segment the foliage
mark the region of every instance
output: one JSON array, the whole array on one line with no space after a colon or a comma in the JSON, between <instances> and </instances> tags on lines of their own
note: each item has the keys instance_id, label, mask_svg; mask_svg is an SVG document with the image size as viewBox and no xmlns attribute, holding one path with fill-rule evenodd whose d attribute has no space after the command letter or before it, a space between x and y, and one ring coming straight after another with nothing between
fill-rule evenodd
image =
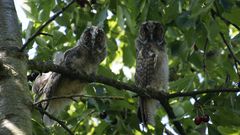
<instances>
[{"instance_id":1,"label":"foliage","mask_svg":"<svg viewBox=\"0 0 240 135\"><path fill-rule=\"evenodd\" d=\"M157 20L163 24L166 32L165 37L168 49L170 73L169 93L178 92L198 91L211 88L216 89L237 87L236 85L239 81L239 66L230 54L226 45L223 41L219 33L223 33L224 36L236 57L240 57L239 36L239 31L234 25L240 26L240 2L233 0L134 0L97 0L97 4L92 5L93 9L88 6L82 7L75 3L46 28L42 32L52 36L40 35L27 48L33 51L32 47L35 43L36 54L33 59L37 61L50 61L54 52L59 51L63 51L75 45L76 41L85 27L90 24L103 26L108 38L108 56L105 61L101 63L98 73L99 74L130 83L134 82L135 58L135 47L134 43L138 30L139 25L146 20ZM91 84L86 90L88 94L95 95L124 96L126 100L102 100L90 98L78 103L72 103L58 118L66 121L66 125L77 135L88 134L142 134L139 129L136 111L137 111L137 98L134 98L135 94L127 91L119 91L114 88L100 84ZM186 132L191 135L202 134L207 129L208 134L212 135L223 134L239 134L240 126L240 107L238 103L240 100L238 93L220 93L216 94L205 94L197 96L193 98L187 97L171 99L170 102L178 119L182 124ZM24 10L30 20L27 30L23 30L23 38L26 39L30 37L42 23L48 20L52 14L56 13L60 9L70 1L62 0L28 0L27 3L31 10ZM41 116L39 112L35 111L32 117L33 126L35 135L44 134L56 134L61 135L66 133L58 124L48 129L41 123ZM161 132L166 125L172 126L172 120L166 120L166 114L163 109L159 109L157 116L157 126L149 131L152 133L157 132ZM207 114L210 116L210 122L206 124L195 125L194 120L195 116ZM160 122L161 118L165 119Z\"/></svg>"}]
</instances>

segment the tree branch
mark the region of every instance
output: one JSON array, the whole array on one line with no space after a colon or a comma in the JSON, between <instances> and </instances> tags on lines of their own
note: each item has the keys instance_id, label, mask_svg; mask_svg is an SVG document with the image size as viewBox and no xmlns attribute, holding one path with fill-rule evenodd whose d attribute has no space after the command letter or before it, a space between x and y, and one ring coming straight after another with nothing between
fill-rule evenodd
<instances>
[{"instance_id":1,"label":"tree branch","mask_svg":"<svg viewBox=\"0 0 240 135\"><path fill-rule=\"evenodd\" d=\"M124 97L116 96L100 96L86 95L71 95L67 96L62 96L54 97L46 99L44 99L34 103L33 105L41 104L41 103L52 100L61 99L72 99L77 97L84 98L88 98L103 99L109 99L118 100L122 100L126 99Z\"/></svg>"},{"instance_id":2,"label":"tree branch","mask_svg":"<svg viewBox=\"0 0 240 135\"><path fill-rule=\"evenodd\" d=\"M170 98L185 97L193 97L197 95L213 93L219 93L236 92L240 92L240 88L232 88L212 89L201 90L189 92L182 93L184 92L179 92L170 94L162 91L160 91L145 89L138 87L133 84L129 84L125 83L112 79L102 76L95 76L93 75L89 76L80 74L76 72L70 71L67 69L63 67L49 63L39 62L29 61L28 64L29 68L33 70L37 70L43 72L47 72L51 71L59 73L75 79L78 79L89 82L95 82L100 83L114 87L120 90L128 90L138 94L140 96L146 96L160 101L163 107L167 113L169 117L169 118L173 120L173 123L177 129L181 134L185 134L183 129L181 125L176 119L176 117L168 101Z\"/></svg>"},{"instance_id":3,"label":"tree branch","mask_svg":"<svg viewBox=\"0 0 240 135\"><path fill-rule=\"evenodd\" d=\"M29 38L25 41L27 42L25 42L20 50L20 52L23 52L24 50L31 41L39 35L43 33L40 32L50 23L54 20L62 13L76 1L74 0L73 0L64 7L60 10L58 11L44 23L40 26L36 32Z\"/></svg>"},{"instance_id":4,"label":"tree branch","mask_svg":"<svg viewBox=\"0 0 240 135\"><path fill-rule=\"evenodd\" d=\"M69 70L67 68L47 62L39 62L29 61L28 64L29 69L44 72L48 72L52 71L67 76L71 78L77 79L91 83L92 82L96 82L108 85L116 88L120 90L128 90L138 94L138 95L142 96L151 97L151 98L159 100L161 98L165 98L167 97L167 93L162 91L150 90L149 90L135 86L137 85L124 83L120 81L112 79L102 76L93 75L89 76L87 75L81 74L77 72ZM145 92L148 91L148 93Z\"/></svg>"},{"instance_id":5,"label":"tree branch","mask_svg":"<svg viewBox=\"0 0 240 135\"><path fill-rule=\"evenodd\" d=\"M172 94L168 94L168 98L184 97L193 97L197 95L203 94L218 93L227 93L234 92L232 93L240 92L240 89L238 88L224 88L220 89L209 89L197 91L183 93L181 92L177 92Z\"/></svg>"},{"instance_id":6,"label":"tree branch","mask_svg":"<svg viewBox=\"0 0 240 135\"><path fill-rule=\"evenodd\" d=\"M39 107L35 106L33 107L35 108L41 112L42 113L46 115L51 119L55 121L59 124L61 125L61 127L65 129L69 134L70 135L74 135L74 133L66 126L64 122L58 119L47 112L43 109Z\"/></svg>"},{"instance_id":7,"label":"tree branch","mask_svg":"<svg viewBox=\"0 0 240 135\"><path fill-rule=\"evenodd\" d=\"M236 57L231 48L229 44L228 44L226 39L225 38L223 33L221 32L219 33L223 41L227 47L230 53L230 54L237 63L240 64L240 62L238 58Z\"/></svg>"},{"instance_id":8,"label":"tree branch","mask_svg":"<svg viewBox=\"0 0 240 135\"><path fill-rule=\"evenodd\" d=\"M202 90L190 92L180 92L169 94L165 92L161 91L151 90L145 89L138 87L133 84L129 84L125 83L105 77L101 76L95 76L93 75L89 76L80 74L76 72L70 71L67 69L63 67L49 63L39 62L29 61L28 64L29 68L33 70L37 70L43 72L47 72L51 71L59 73L73 78L78 79L89 82L96 82L108 85L116 88L120 90L124 90L123 89L131 91L141 96L145 96L153 98L159 100L163 106L169 117L169 118L173 120L173 123L177 129L181 134L185 134L183 129L180 123L177 121L172 109L168 102L169 98L184 97L193 97L197 95L203 94L216 93L237 92L240 92L240 89L233 88L213 89Z\"/></svg>"},{"instance_id":9,"label":"tree branch","mask_svg":"<svg viewBox=\"0 0 240 135\"><path fill-rule=\"evenodd\" d=\"M240 27L234 23L228 20L222 16L221 16L218 8L216 4L216 2L214 2L214 3L216 10L215 12L212 8L211 10L211 14L215 21L215 16L218 16L222 21L223 19L223 22L227 25L231 24L232 25L239 31L240 31ZM240 81L240 75L239 71L238 66L240 63L240 62L234 54L233 51L232 51L230 46L227 42L225 38L223 33L221 32L219 33L223 41L227 47L230 53L230 54L234 59L234 65L237 71L237 74Z\"/></svg>"},{"instance_id":10,"label":"tree branch","mask_svg":"<svg viewBox=\"0 0 240 135\"><path fill-rule=\"evenodd\" d=\"M79 73L72 71L70 71L64 67L58 66L60 65L55 65L51 63L47 63L30 61L28 63L29 68L33 70L37 70L43 72L47 72L51 71L56 72L69 77L71 78L78 79L91 83L92 82L96 82L108 85L116 88L120 90L128 90L138 94L138 95L143 96L150 97L154 99L156 99L160 101L163 107L167 113L169 117L169 118L173 119L173 123L181 135L185 135L184 129L183 128L180 123L176 120L176 117L169 103L168 102L168 95L166 92L153 90L145 89L138 87L137 86L133 84L129 84L125 83L115 80L106 77L100 76L90 75L92 76L83 75Z\"/></svg>"},{"instance_id":11,"label":"tree branch","mask_svg":"<svg viewBox=\"0 0 240 135\"><path fill-rule=\"evenodd\" d=\"M216 10L215 12L212 8L211 11L212 15L216 15L217 16L227 24L231 24L232 25L239 31L240 31L240 27L236 24L232 22L220 15L220 13L216 4L214 3Z\"/></svg>"}]
</instances>

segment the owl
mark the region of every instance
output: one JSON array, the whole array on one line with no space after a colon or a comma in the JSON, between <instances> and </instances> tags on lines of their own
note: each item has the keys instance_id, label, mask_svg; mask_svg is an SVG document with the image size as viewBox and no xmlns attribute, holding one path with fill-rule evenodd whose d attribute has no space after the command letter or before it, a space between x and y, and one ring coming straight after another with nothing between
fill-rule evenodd
<instances>
[{"instance_id":1,"label":"owl","mask_svg":"<svg viewBox=\"0 0 240 135\"><path fill-rule=\"evenodd\" d=\"M106 37L104 32L102 28L94 26L92 26L85 29L77 43L76 46L70 49L63 53L57 53L54 57L54 64L56 64L67 68L70 70L78 72L82 74L90 75L95 74L100 63L105 59L106 55ZM36 96L35 101L39 101L41 96L41 99L46 99L54 97L64 96L78 94L83 94L85 85L86 87L86 82L81 81L76 79L69 78L66 76L53 72L47 72L49 73L44 73L40 75L36 78L34 83L32 89ZM71 99L57 99L55 100L50 100L44 103L40 105L50 114L56 116L70 103ZM43 115L43 122L48 126L52 125L53 121L45 115Z\"/></svg>"},{"instance_id":2,"label":"owl","mask_svg":"<svg viewBox=\"0 0 240 135\"><path fill-rule=\"evenodd\" d=\"M137 38L135 43L136 47L136 52L137 56L136 61L136 66L135 81L137 86L143 88L158 90L158 91L162 90L166 91L168 86L168 73L169 75L168 66L168 58L165 44L164 39L164 35L163 26L159 22L153 21L148 21L143 23L140 27L139 34ZM140 121L140 128L146 128L148 124L155 125L154 116L156 112L160 105L159 101L145 97L139 97L138 113L138 117Z\"/></svg>"}]
</instances>

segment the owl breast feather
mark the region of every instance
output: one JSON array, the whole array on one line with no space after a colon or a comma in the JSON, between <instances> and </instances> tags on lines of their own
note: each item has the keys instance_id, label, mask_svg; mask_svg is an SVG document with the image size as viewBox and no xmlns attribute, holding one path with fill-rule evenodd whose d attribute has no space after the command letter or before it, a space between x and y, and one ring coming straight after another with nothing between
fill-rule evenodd
<instances>
[{"instance_id":1,"label":"owl breast feather","mask_svg":"<svg viewBox=\"0 0 240 135\"><path fill-rule=\"evenodd\" d=\"M136 80L141 87L145 87L145 88L150 85L153 79L155 70L155 58L156 56L154 52L150 50L151 51L146 51L148 50L144 49L140 52L142 53L138 55L138 60L137 64L138 62L137 68L138 76L137 74Z\"/></svg>"}]
</instances>

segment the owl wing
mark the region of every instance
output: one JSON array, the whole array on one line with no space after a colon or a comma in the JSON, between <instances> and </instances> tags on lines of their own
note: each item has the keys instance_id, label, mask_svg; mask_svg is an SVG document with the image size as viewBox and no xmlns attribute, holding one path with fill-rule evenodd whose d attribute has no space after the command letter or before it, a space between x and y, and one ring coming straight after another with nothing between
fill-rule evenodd
<instances>
[{"instance_id":1,"label":"owl wing","mask_svg":"<svg viewBox=\"0 0 240 135\"><path fill-rule=\"evenodd\" d=\"M143 88L150 88L155 86L151 86L151 82L155 80L153 80L154 73L156 70L156 62L155 64L157 58L155 54L150 50L144 49L145 50L140 50L137 55L137 59L136 72L135 77L136 85ZM143 125L143 128L146 128L147 123L154 124L154 113L156 109L155 105L157 101L150 99L146 97L139 97L139 104L138 113L138 117L140 121Z\"/></svg>"},{"instance_id":2,"label":"owl wing","mask_svg":"<svg viewBox=\"0 0 240 135\"><path fill-rule=\"evenodd\" d=\"M45 96L46 98L50 98L54 96L52 95L55 95L56 91L57 90L60 83L63 78L61 74L54 72L52 72L48 79L48 80L44 88L44 92L42 92L46 94ZM70 69L72 69L72 65L70 64L73 64L73 55L76 55L73 49L73 48L68 50L63 54L61 54L65 56L59 56L62 57L63 57L59 63L59 65L66 67Z\"/></svg>"},{"instance_id":3,"label":"owl wing","mask_svg":"<svg viewBox=\"0 0 240 135\"><path fill-rule=\"evenodd\" d=\"M57 94L55 94L61 81L63 78L63 76L62 75L58 73L52 72L52 74L50 75L46 85L45 86L44 90L45 96L45 98L49 98L54 97L52 96ZM72 69L72 65L70 64L74 63L72 61L72 56L75 55L73 49L74 48L67 50L65 53L60 55L55 55L61 57L60 61L59 62L58 61L59 65L66 67L70 69ZM45 109L46 109L49 103L47 102L43 105ZM55 58L53 59L57 59L59 58Z\"/></svg>"},{"instance_id":4,"label":"owl wing","mask_svg":"<svg viewBox=\"0 0 240 135\"><path fill-rule=\"evenodd\" d=\"M56 90L59 83L61 79L61 74L60 74L53 72L47 72L49 73L44 73L40 75L36 78L32 88L33 92L36 93L35 99L34 100L35 102L39 101L39 98L42 97L43 99L50 98L51 98L53 94ZM63 55L65 55L61 52L58 52L54 54L54 64L61 65L63 65ZM48 104L48 102L46 102L41 105L45 108L46 108Z\"/></svg>"},{"instance_id":5,"label":"owl wing","mask_svg":"<svg viewBox=\"0 0 240 135\"><path fill-rule=\"evenodd\" d=\"M60 74L53 72L49 72L37 77L35 81L32 90L33 88L33 90L36 94L34 101L37 102L42 96L42 100L43 99L51 98L54 93L56 90L59 83L61 79L61 74ZM45 109L47 108L48 104L49 101L42 103L42 107Z\"/></svg>"},{"instance_id":6,"label":"owl wing","mask_svg":"<svg viewBox=\"0 0 240 135\"><path fill-rule=\"evenodd\" d=\"M48 81L44 89L44 93L46 94L46 98L50 98L53 97L54 93L55 93L58 86L61 80L62 76L63 75L53 72L48 80Z\"/></svg>"},{"instance_id":7,"label":"owl wing","mask_svg":"<svg viewBox=\"0 0 240 135\"><path fill-rule=\"evenodd\" d=\"M35 102L39 100L39 99L42 95L44 91L44 87L45 87L48 81L49 77L50 77L52 72L47 72L49 73L43 73L37 76L34 83L32 87L32 90L35 94L34 102L35 100Z\"/></svg>"}]
</instances>

